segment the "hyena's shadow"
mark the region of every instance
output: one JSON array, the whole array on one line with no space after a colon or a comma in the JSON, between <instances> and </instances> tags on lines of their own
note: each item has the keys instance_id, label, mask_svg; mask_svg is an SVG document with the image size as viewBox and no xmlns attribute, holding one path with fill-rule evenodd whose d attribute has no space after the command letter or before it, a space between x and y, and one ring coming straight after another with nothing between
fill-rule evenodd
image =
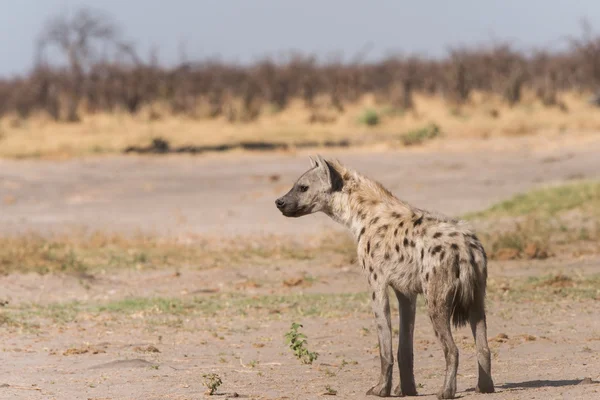
<instances>
[{"instance_id":1,"label":"hyena's shadow","mask_svg":"<svg viewBox=\"0 0 600 400\"><path fill-rule=\"evenodd\" d=\"M495 386L497 389L516 390L522 390L538 388L553 387L565 387L578 385L583 384L600 384L600 381L596 381L589 379L578 379L556 380L535 380L519 382L510 382L500 385ZM472 392L475 390L472 388L465 390L465 392Z\"/></svg>"}]
</instances>

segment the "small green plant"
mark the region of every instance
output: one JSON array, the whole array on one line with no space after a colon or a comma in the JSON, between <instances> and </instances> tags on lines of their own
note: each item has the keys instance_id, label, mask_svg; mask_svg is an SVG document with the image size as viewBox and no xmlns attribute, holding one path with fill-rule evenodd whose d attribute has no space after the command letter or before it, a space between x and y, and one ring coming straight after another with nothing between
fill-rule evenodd
<instances>
[{"instance_id":1,"label":"small green plant","mask_svg":"<svg viewBox=\"0 0 600 400\"><path fill-rule=\"evenodd\" d=\"M302 363L307 364L312 364L313 361L317 359L318 353L314 352L310 352L305 346L307 342L306 340L307 336L299 332L298 333L298 328L304 327L302 325L295 322L291 324L290 332L289 330L285 335L286 339L286 343L288 343L290 348L294 353L294 354Z\"/></svg>"},{"instance_id":2,"label":"small green plant","mask_svg":"<svg viewBox=\"0 0 600 400\"><path fill-rule=\"evenodd\" d=\"M421 144L427 140L433 139L441 135L440 128L435 124L430 124L428 126L405 133L400 138L404 145L408 146Z\"/></svg>"},{"instance_id":3,"label":"small green plant","mask_svg":"<svg viewBox=\"0 0 600 400\"><path fill-rule=\"evenodd\" d=\"M147 254L143 252L138 252L140 253L136 253L133 258L133 262L136 263L143 264L148 262L148 256Z\"/></svg>"},{"instance_id":4,"label":"small green plant","mask_svg":"<svg viewBox=\"0 0 600 400\"><path fill-rule=\"evenodd\" d=\"M325 391L324 395L333 395L333 396L337 395L337 390L334 389L329 385L328 384L325 388L326 391Z\"/></svg>"},{"instance_id":5,"label":"small green plant","mask_svg":"<svg viewBox=\"0 0 600 400\"><path fill-rule=\"evenodd\" d=\"M203 377L205 379L203 383L205 387L207 387L209 395L213 395L217 390L219 386L221 386L222 382L221 378L215 373L211 373L209 374L204 374Z\"/></svg>"},{"instance_id":6,"label":"small green plant","mask_svg":"<svg viewBox=\"0 0 600 400\"><path fill-rule=\"evenodd\" d=\"M365 125L370 126L374 126L379 124L380 120L379 114L375 110L371 109L367 109L360 115L359 119L359 123Z\"/></svg>"}]
</instances>

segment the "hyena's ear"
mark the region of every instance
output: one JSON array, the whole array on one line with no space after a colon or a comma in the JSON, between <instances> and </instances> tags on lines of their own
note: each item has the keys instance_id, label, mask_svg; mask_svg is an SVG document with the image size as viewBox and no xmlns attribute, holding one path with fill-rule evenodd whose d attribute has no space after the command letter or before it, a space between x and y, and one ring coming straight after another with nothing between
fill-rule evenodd
<instances>
[{"instance_id":1,"label":"hyena's ear","mask_svg":"<svg viewBox=\"0 0 600 400\"><path fill-rule=\"evenodd\" d=\"M309 156L309 157L311 164L311 168L317 167L317 163L313 157L311 156Z\"/></svg>"},{"instance_id":2,"label":"hyena's ear","mask_svg":"<svg viewBox=\"0 0 600 400\"><path fill-rule=\"evenodd\" d=\"M318 167L322 170L326 177L327 181L331 186L332 191L340 191L343 185L343 180L339 172L328 163L321 155L317 155L316 161Z\"/></svg>"},{"instance_id":3,"label":"hyena's ear","mask_svg":"<svg viewBox=\"0 0 600 400\"><path fill-rule=\"evenodd\" d=\"M318 154L315 161L316 162L316 166L322 170L325 174L327 178L328 181L330 181L330 169L327 167L328 165L322 156Z\"/></svg>"}]
</instances>

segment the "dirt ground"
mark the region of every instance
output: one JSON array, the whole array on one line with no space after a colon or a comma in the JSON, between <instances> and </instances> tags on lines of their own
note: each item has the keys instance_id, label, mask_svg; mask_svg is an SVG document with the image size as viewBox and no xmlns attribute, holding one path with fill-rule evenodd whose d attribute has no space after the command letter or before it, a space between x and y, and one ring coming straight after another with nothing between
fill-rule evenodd
<instances>
[{"instance_id":1,"label":"dirt ground","mask_svg":"<svg viewBox=\"0 0 600 400\"><path fill-rule=\"evenodd\" d=\"M77 226L95 229L123 231L143 230L164 234L196 233L217 236L269 234L300 234L317 233L325 229L339 229L337 225L320 215L296 220L283 220L273 204L275 199L286 192L297 177L309 167L309 151L291 154L245 154L233 153L198 157L178 156L156 157L104 157L77 159L68 161L0 160L0 203L4 212L0 213L0 232L53 231L67 230ZM485 208L495 202L532 187L574 179L599 177L600 173L600 139L598 135L578 137L553 137L498 139L480 142L442 142L414 150L362 149L325 153L378 180L403 199L419 206L454 215Z\"/></svg>"},{"instance_id":2,"label":"dirt ground","mask_svg":"<svg viewBox=\"0 0 600 400\"><path fill-rule=\"evenodd\" d=\"M269 263L201 268L113 269L88 275L60 274L12 274L0 277L0 300L9 302L1 310L11 317L1 324L0 399L206 399L203 374L217 373L223 381L214 398L285 399L318 399L336 391L338 398L365 398L364 393L377 382L379 365L377 341L363 279L358 268L343 259L275 260ZM272 204L309 165L307 153L281 154L231 154L200 157L108 157L63 161L0 161L0 232L7 234L66 232L76 227L119 232L143 231L165 236L206 235L213 237L247 237L271 234L306 236L339 229L322 214L295 220L283 218ZM565 274L581 280L600 274L600 256L572 258L557 256L545 260L490 262L488 322L496 394L484 395L473 393L477 370L472 338L467 327L454 332L460 352L458 397L478 399L600 399L600 289L564 294L560 281L542 289L529 283L550 274ZM381 181L400 197L418 206L456 215L485 208L495 202L534 187L576 179L600 177L600 138L544 143L522 139L458 148L429 147L419 150L366 149L326 153ZM421 398L434 398L443 380L444 358L422 306L418 307L415 337L416 380ZM319 353L312 365L301 364L286 345L284 337L292 322L302 323L309 350ZM528 283L531 293L523 293L515 288Z\"/></svg>"}]
</instances>

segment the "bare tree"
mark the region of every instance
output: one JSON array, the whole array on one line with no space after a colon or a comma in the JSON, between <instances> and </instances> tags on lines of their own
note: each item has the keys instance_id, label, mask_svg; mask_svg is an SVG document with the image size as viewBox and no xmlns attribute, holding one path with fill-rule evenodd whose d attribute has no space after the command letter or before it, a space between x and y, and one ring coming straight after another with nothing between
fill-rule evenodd
<instances>
[{"instance_id":1,"label":"bare tree","mask_svg":"<svg viewBox=\"0 0 600 400\"><path fill-rule=\"evenodd\" d=\"M583 70L586 75L587 80L591 83L591 87L584 88L588 90L593 90L599 97L600 85L600 37L594 35L591 25L587 19L581 19L582 34L580 39L574 38L569 38L570 43L579 59Z\"/></svg>"},{"instance_id":2,"label":"bare tree","mask_svg":"<svg viewBox=\"0 0 600 400\"><path fill-rule=\"evenodd\" d=\"M82 95L87 73L97 61L102 48L116 43L117 30L111 19L103 13L87 8L81 8L70 18L66 15L55 16L48 20L38 39L37 58L38 63L44 62L47 49L53 47L59 50L67 63L70 71L70 78L68 84L68 91L69 95L67 111L67 121L74 122L79 120L78 109Z\"/></svg>"}]
</instances>

